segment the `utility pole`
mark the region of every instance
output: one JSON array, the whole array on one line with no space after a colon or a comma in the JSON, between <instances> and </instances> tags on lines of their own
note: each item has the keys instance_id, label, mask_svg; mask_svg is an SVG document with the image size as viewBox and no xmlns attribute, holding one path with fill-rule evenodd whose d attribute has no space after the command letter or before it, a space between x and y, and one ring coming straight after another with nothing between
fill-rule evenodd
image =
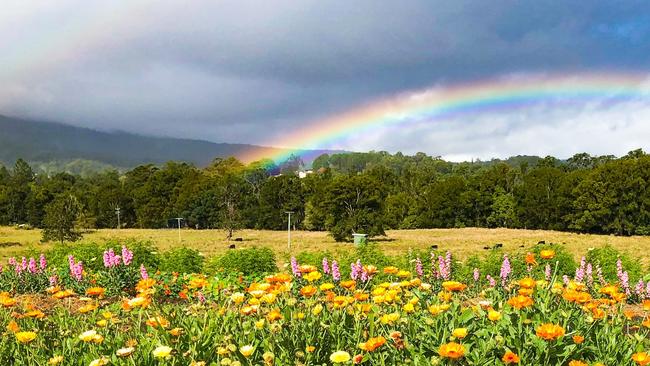
<instances>
[{"instance_id":1,"label":"utility pole","mask_svg":"<svg viewBox=\"0 0 650 366\"><path fill-rule=\"evenodd\" d=\"M184 219L180 217L178 217L174 219L176 219L178 223L178 236L179 244L181 241L181 221Z\"/></svg>"},{"instance_id":2,"label":"utility pole","mask_svg":"<svg viewBox=\"0 0 650 366\"><path fill-rule=\"evenodd\" d=\"M287 211L284 213L288 214L288 249L291 250L291 215L295 212L291 211Z\"/></svg>"},{"instance_id":3,"label":"utility pole","mask_svg":"<svg viewBox=\"0 0 650 366\"><path fill-rule=\"evenodd\" d=\"M120 216L121 210L119 206L117 206L115 210L117 217L117 229L120 229L121 227L120 220Z\"/></svg>"}]
</instances>

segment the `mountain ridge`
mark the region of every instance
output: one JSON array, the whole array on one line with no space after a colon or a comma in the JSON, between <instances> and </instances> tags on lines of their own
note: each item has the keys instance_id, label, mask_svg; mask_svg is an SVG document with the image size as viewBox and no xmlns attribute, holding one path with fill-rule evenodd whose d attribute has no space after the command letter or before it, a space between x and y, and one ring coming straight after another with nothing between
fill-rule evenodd
<instances>
[{"instance_id":1,"label":"mountain ridge","mask_svg":"<svg viewBox=\"0 0 650 366\"><path fill-rule=\"evenodd\" d=\"M233 156L240 158L252 152L257 156L274 156L289 150L250 144L219 143L195 139L150 136L122 131L114 131L108 132L51 121L41 121L16 117L10 117L0 114L0 161L10 165L19 158L29 161L47 162L52 161L66 161L78 159L94 161L119 167L128 168L143 164L162 164L168 161L183 161L200 166L206 166L216 158ZM300 150L296 152L308 165L317 156L323 153L334 153L343 151L319 150Z\"/></svg>"}]
</instances>

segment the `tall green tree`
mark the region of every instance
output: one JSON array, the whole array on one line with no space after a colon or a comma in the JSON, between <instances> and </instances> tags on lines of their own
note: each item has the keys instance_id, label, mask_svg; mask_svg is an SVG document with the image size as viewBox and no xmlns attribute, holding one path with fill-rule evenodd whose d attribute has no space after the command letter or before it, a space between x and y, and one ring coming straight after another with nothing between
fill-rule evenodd
<instances>
[{"instance_id":1,"label":"tall green tree","mask_svg":"<svg viewBox=\"0 0 650 366\"><path fill-rule=\"evenodd\" d=\"M76 241L83 237L81 233L75 229L75 225L81 213L81 207L77 199L72 195L60 195L49 204L45 208L44 227L42 241L57 241L62 244L66 241Z\"/></svg>"}]
</instances>

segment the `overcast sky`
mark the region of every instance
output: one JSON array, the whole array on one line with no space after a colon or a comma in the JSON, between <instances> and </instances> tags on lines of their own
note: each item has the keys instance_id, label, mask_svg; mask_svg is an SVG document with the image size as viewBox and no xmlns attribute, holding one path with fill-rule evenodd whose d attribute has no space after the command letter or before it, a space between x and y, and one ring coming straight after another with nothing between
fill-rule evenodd
<instances>
[{"instance_id":1,"label":"overcast sky","mask_svg":"<svg viewBox=\"0 0 650 366\"><path fill-rule=\"evenodd\" d=\"M3 0L0 19L0 114L58 121L86 127L226 142L276 144L286 134L376 100L418 90L515 75L540 78L553 74L630 72L650 76L650 1L532 0L313 1L233 1ZM622 154L634 148L650 149L650 99L638 98L603 104L596 100L567 103L530 105L524 108L494 110L373 129L337 141L329 147L411 153L420 151L456 160L534 154L567 157L582 150L595 154Z\"/></svg>"}]
</instances>

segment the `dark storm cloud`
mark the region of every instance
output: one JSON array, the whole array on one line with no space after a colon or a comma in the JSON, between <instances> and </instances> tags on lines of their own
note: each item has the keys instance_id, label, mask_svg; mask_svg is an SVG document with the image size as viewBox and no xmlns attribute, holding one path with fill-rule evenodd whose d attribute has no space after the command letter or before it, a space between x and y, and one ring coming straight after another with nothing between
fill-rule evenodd
<instances>
[{"instance_id":1,"label":"dark storm cloud","mask_svg":"<svg viewBox=\"0 0 650 366\"><path fill-rule=\"evenodd\" d=\"M304 123L376 98L417 88L515 73L565 72L608 69L646 71L650 63L650 1L529 1L513 0L487 1L218 1L168 2L62 1L53 6L13 0L3 4L9 15L0 16L0 46L9 52L0 58L0 112L57 120L92 127L208 139L216 141L265 143L272 135L298 128Z\"/></svg>"}]
</instances>

